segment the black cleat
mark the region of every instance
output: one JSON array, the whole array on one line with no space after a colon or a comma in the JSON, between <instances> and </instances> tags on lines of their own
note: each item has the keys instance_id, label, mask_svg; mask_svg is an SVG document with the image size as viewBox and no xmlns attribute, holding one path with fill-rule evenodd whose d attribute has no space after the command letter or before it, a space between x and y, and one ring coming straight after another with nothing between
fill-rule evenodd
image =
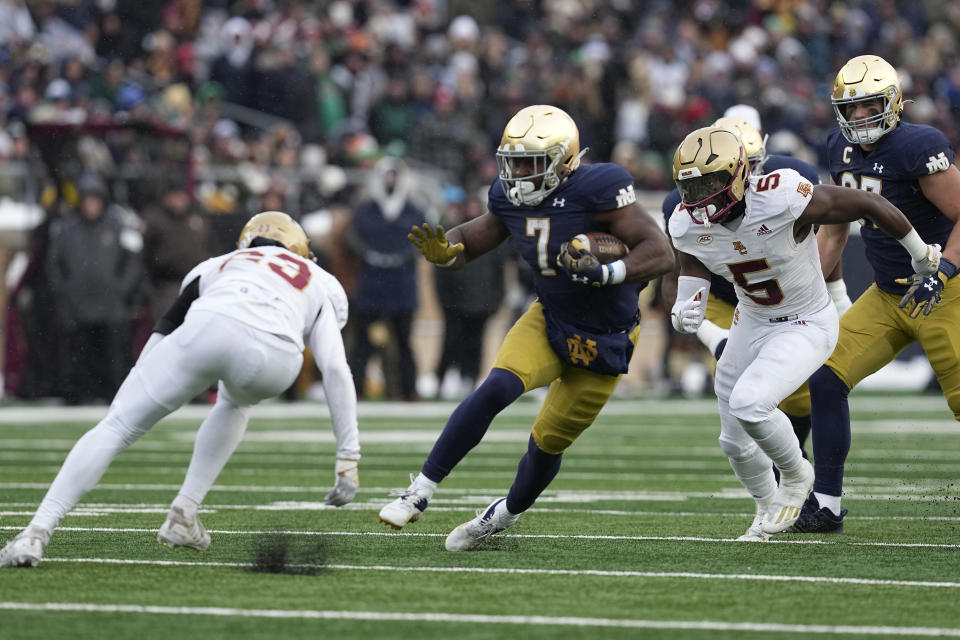
<instances>
[{"instance_id":1,"label":"black cleat","mask_svg":"<svg viewBox=\"0 0 960 640\"><path fill-rule=\"evenodd\" d=\"M846 509L841 510L840 514L836 515L826 507L820 508L817 500L812 493L804 504L800 515L795 523L784 532L791 533L838 534L843 533L843 518L848 514Z\"/></svg>"}]
</instances>

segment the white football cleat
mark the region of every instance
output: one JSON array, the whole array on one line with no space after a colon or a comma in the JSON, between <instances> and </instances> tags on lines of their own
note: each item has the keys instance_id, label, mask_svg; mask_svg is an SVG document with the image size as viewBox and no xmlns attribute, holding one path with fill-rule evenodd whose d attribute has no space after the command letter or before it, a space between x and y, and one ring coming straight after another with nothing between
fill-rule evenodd
<instances>
[{"instance_id":1,"label":"white football cleat","mask_svg":"<svg viewBox=\"0 0 960 640\"><path fill-rule=\"evenodd\" d=\"M506 498L498 498L485 509L478 511L475 518L456 527L446 538L445 547L447 551L465 551L473 549L493 535L508 528L519 518L519 514L510 514L506 509Z\"/></svg>"},{"instance_id":2,"label":"white football cleat","mask_svg":"<svg viewBox=\"0 0 960 640\"><path fill-rule=\"evenodd\" d=\"M413 482L407 489L391 491L391 495L397 495L397 498L383 507L378 514L379 520L395 529L400 530L408 523L416 521L427 507L432 494L430 489L418 486Z\"/></svg>"},{"instance_id":3,"label":"white football cleat","mask_svg":"<svg viewBox=\"0 0 960 640\"><path fill-rule=\"evenodd\" d=\"M44 550L50 539L51 532L36 526L29 526L6 544L0 552L0 567L36 567L42 558Z\"/></svg>"},{"instance_id":4,"label":"white football cleat","mask_svg":"<svg viewBox=\"0 0 960 640\"><path fill-rule=\"evenodd\" d=\"M806 459L802 459L799 470L789 474L782 470L779 486L772 499L761 527L764 533L773 534L782 532L791 527L797 520L813 486L814 480L814 471L812 466Z\"/></svg>"},{"instance_id":5,"label":"white football cleat","mask_svg":"<svg viewBox=\"0 0 960 640\"><path fill-rule=\"evenodd\" d=\"M184 547L199 551L204 551L209 547L211 540L210 536L201 523L196 513L187 514L181 507L171 507L166 520L158 531L157 539L159 543L175 550Z\"/></svg>"},{"instance_id":6,"label":"white football cleat","mask_svg":"<svg viewBox=\"0 0 960 640\"><path fill-rule=\"evenodd\" d=\"M769 501L760 502L759 499L756 503L756 511L755 516L749 528L744 534L737 538L737 541L750 542L767 542L771 536L762 530L762 524L767 512Z\"/></svg>"}]
</instances>

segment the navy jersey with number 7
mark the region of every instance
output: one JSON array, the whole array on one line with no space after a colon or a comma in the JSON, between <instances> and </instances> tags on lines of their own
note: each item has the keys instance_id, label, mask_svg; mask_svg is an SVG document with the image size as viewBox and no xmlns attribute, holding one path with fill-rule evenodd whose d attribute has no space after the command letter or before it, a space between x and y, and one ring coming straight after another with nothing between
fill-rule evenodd
<instances>
[{"instance_id":1,"label":"navy jersey with number 7","mask_svg":"<svg viewBox=\"0 0 960 640\"><path fill-rule=\"evenodd\" d=\"M509 229L512 244L519 255L534 271L536 294L546 309L562 321L595 333L614 333L628 330L636 324L638 317L638 293L648 284L628 282L617 286L591 287L572 282L555 264L562 243L581 233L607 230L595 221L595 213L621 208L636 201L632 176L621 166L609 162L581 166L549 196L536 206L515 206L506 198L499 178L495 179L489 191L488 209Z\"/></svg>"}]
</instances>

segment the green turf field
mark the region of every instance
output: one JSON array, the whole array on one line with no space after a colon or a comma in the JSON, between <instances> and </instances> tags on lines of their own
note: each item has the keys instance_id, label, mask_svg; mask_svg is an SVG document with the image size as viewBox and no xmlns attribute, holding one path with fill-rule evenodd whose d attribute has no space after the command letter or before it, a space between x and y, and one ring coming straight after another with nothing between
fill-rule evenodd
<instances>
[{"instance_id":1,"label":"green turf field","mask_svg":"<svg viewBox=\"0 0 960 640\"><path fill-rule=\"evenodd\" d=\"M39 568L0 570L0 638L299 638L777 638L960 637L960 430L941 396L853 395L854 447L847 469L845 534L837 536L779 535L769 544L734 542L752 520L753 503L738 484L716 442L719 426L711 400L614 401L567 454L559 476L533 509L481 551L455 554L442 550L445 534L509 488L537 404L524 401L497 419L484 441L441 486L424 517L397 533L377 522L377 511L420 465L453 405L434 403L361 406L361 490L355 503L340 509L323 507L322 498L332 484L333 438L323 405L268 405L255 409L247 436L219 479L201 515L214 540L207 553L173 552L157 544L155 536L188 465L194 432L206 407L191 406L165 421L115 461L100 484L60 525ZM0 537L10 538L27 523L71 445L106 409L0 409ZM251 571L267 553L285 552L289 575Z\"/></svg>"}]
</instances>

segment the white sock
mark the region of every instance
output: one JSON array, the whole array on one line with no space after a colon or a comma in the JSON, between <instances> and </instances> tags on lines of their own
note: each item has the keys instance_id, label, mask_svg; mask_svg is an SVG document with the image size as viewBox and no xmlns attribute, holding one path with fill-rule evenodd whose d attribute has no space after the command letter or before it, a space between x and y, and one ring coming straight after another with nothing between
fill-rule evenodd
<instances>
[{"instance_id":1,"label":"white sock","mask_svg":"<svg viewBox=\"0 0 960 640\"><path fill-rule=\"evenodd\" d=\"M199 509L199 504L192 498L182 494L178 494L173 501L171 507L179 507L186 514L196 514Z\"/></svg>"},{"instance_id":2,"label":"white sock","mask_svg":"<svg viewBox=\"0 0 960 640\"><path fill-rule=\"evenodd\" d=\"M727 457L732 469L740 482L755 500L764 504L768 504L776 491L777 483L773 473L771 461L763 451L757 448L754 455L744 458Z\"/></svg>"},{"instance_id":3,"label":"white sock","mask_svg":"<svg viewBox=\"0 0 960 640\"><path fill-rule=\"evenodd\" d=\"M755 500L768 503L777 489L777 483L774 475L770 458L742 428L742 422L730 413L728 404L720 399L718 405L722 427L722 433L719 439L721 449L727 457L731 467L739 481Z\"/></svg>"},{"instance_id":4,"label":"white sock","mask_svg":"<svg viewBox=\"0 0 960 640\"><path fill-rule=\"evenodd\" d=\"M520 514L513 514L509 512L506 506L507 500L503 500L497 504L495 508L495 514L501 521L511 524L515 522L519 517Z\"/></svg>"},{"instance_id":5,"label":"white sock","mask_svg":"<svg viewBox=\"0 0 960 640\"><path fill-rule=\"evenodd\" d=\"M229 400L221 387L216 404L201 425L198 431L191 461L178 497L182 497L190 500L197 505L202 504L203 500L244 435L248 420L248 407L242 407Z\"/></svg>"},{"instance_id":6,"label":"white sock","mask_svg":"<svg viewBox=\"0 0 960 640\"><path fill-rule=\"evenodd\" d=\"M832 496L825 494L814 492L814 494L820 506L821 507L829 509L833 514L838 516L841 510L841 496Z\"/></svg>"},{"instance_id":7,"label":"white sock","mask_svg":"<svg viewBox=\"0 0 960 640\"><path fill-rule=\"evenodd\" d=\"M770 459L780 469L781 473L792 477L799 473L804 460L799 446L799 442L787 417L781 410L777 409L771 413L769 418L761 422L752 423L741 420L741 424L747 432Z\"/></svg>"},{"instance_id":8,"label":"white sock","mask_svg":"<svg viewBox=\"0 0 960 640\"><path fill-rule=\"evenodd\" d=\"M704 319L701 324L696 333L698 338L709 350L711 354L715 354L717 347L722 340L728 337L729 333L729 329L723 329L708 319Z\"/></svg>"},{"instance_id":9,"label":"white sock","mask_svg":"<svg viewBox=\"0 0 960 640\"><path fill-rule=\"evenodd\" d=\"M417 489L422 493L424 492L428 493L427 497L428 501L438 487L437 483L426 477L423 473L419 473L414 479L411 486Z\"/></svg>"},{"instance_id":10,"label":"white sock","mask_svg":"<svg viewBox=\"0 0 960 640\"><path fill-rule=\"evenodd\" d=\"M30 524L52 532L57 526L62 518L68 514L84 495L95 487L114 458L131 444L140 435L129 432L115 414L111 413L80 438L71 450L41 503Z\"/></svg>"}]
</instances>

